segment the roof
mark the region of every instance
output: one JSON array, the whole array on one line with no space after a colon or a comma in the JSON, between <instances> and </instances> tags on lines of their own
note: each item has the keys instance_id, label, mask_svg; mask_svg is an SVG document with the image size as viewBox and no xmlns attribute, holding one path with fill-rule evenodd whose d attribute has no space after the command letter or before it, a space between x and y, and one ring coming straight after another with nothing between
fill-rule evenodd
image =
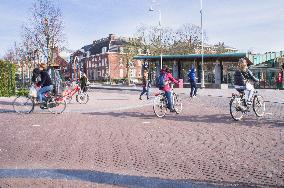
<instances>
[{"instance_id":1,"label":"roof","mask_svg":"<svg viewBox=\"0 0 284 188\"><path fill-rule=\"evenodd\" d=\"M203 54L203 58L205 61L214 60L226 60L237 61L241 58L246 57L246 53L225 53L221 54ZM189 54L187 55L162 55L163 60L200 60L200 62L202 58L202 54ZM135 56L134 59L143 60L143 59L152 60L158 60L162 57L160 56Z\"/></svg>"}]
</instances>

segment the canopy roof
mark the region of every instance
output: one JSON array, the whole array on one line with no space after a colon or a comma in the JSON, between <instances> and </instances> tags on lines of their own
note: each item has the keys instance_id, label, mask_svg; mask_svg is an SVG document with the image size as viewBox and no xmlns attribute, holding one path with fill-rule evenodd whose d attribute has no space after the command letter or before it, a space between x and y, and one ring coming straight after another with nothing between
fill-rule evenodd
<instances>
[{"instance_id":1,"label":"canopy roof","mask_svg":"<svg viewBox=\"0 0 284 188\"><path fill-rule=\"evenodd\" d=\"M240 58L242 58L246 57L246 53L225 53L221 54L203 54L203 57L204 61L214 61L218 60L227 61L239 61ZM186 55L162 55L163 60L182 60L201 61L202 59L202 54L188 54ZM161 56L147 56L142 55L144 56L135 56L134 59L143 60L153 61L162 59L161 58Z\"/></svg>"}]
</instances>

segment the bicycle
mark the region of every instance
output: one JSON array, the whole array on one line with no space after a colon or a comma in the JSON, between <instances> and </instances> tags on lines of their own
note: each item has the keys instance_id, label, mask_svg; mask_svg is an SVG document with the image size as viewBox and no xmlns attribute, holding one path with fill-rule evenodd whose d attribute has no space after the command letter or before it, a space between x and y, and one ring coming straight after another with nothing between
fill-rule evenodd
<instances>
[{"instance_id":1,"label":"bicycle","mask_svg":"<svg viewBox=\"0 0 284 188\"><path fill-rule=\"evenodd\" d=\"M54 114L59 114L63 113L66 108L66 102L64 98L60 96L55 95L50 91L49 91L44 94L45 95L45 99L40 107L42 109L48 109L48 111ZM31 94L31 92L26 96L19 96L14 99L13 104L13 108L17 113L24 114L22 113L28 114L34 111L34 107L38 104L39 104L36 94ZM30 91L33 87L37 87L35 86L31 86Z\"/></svg>"},{"instance_id":2,"label":"bicycle","mask_svg":"<svg viewBox=\"0 0 284 188\"><path fill-rule=\"evenodd\" d=\"M66 83L66 87L68 88L63 94L64 97L67 102L67 103L71 103L73 97L76 93L76 101L81 104L86 104L89 100L89 95L85 92L83 92L78 84L75 84L75 87L73 89L69 89L72 87L72 84Z\"/></svg>"},{"instance_id":3,"label":"bicycle","mask_svg":"<svg viewBox=\"0 0 284 188\"><path fill-rule=\"evenodd\" d=\"M251 105L247 104L247 102L245 98L245 94L243 90L240 90L238 95L234 93L233 92L232 97L230 100L230 114L232 118L236 121L238 121L242 119L245 114L251 110L251 108L252 108L257 117L262 117L265 113L265 102L262 96L257 93L259 92L255 91L254 90L253 97L253 101Z\"/></svg>"},{"instance_id":4,"label":"bicycle","mask_svg":"<svg viewBox=\"0 0 284 188\"><path fill-rule=\"evenodd\" d=\"M156 94L155 95L153 106L153 109L156 116L161 118L165 116L165 114L166 116L168 109L169 111L167 98L164 92L161 92ZM182 111L182 103L180 99L177 94L173 91L173 87L172 86L173 98L173 107L176 113L176 114L180 114Z\"/></svg>"}]
</instances>

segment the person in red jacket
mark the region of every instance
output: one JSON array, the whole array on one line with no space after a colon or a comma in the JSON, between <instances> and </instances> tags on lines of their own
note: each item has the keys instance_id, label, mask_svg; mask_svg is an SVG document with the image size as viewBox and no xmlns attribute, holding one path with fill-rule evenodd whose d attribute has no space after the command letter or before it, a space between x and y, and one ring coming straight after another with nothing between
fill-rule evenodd
<instances>
[{"instance_id":1,"label":"person in red jacket","mask_svg":"<svg viewBox=\"0 0 284 188\"><path fill-rule=\"evenodd\" d=\"M168 108L169 108L171 112L175 112L174 108L173 107L173 97L172 90L170 84L172 82L176 84L180 83L172 76L172 75L168 67L166 65L160 72L160 74L165 74L166 76L166 83L162 90L164 91L167 98L168 104Z\"/></svg>"}]
</instances>

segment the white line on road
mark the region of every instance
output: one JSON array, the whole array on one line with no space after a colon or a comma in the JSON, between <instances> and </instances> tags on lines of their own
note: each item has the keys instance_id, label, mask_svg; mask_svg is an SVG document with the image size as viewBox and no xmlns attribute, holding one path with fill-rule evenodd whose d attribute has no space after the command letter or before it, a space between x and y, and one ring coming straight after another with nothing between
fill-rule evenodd
<instances>
[{"instance_id":1,"label":"white line on road","mask_svg":"<svg viewBox=\"0 0 284 188\"><path fill-rule=\"evenodd\" d=\"M150 124L152 122L143 122L143 124Z\"/></svg>"},{"instance_id":2,"label":"white line on road","mask_svg":"<svg viewBox=\"0 0 284 188\"><path fill-rule=\"evenodd\" d=\"M31 125L34 127L40 127L40 125Z\"/></svg>"}]
</instances>

